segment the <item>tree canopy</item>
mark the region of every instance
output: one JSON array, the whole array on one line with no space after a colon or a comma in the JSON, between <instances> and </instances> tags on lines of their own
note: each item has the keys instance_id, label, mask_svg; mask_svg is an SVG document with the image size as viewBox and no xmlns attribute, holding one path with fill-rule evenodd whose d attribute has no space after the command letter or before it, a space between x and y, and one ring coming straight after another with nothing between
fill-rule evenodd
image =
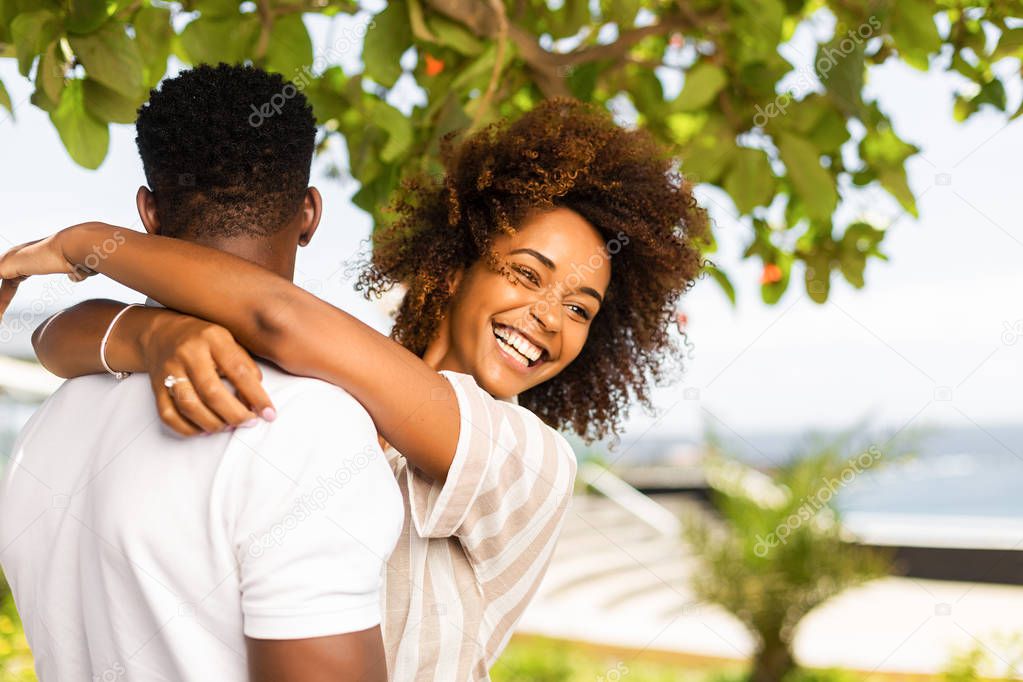
<instances>
[{"instance_id":1,"label":"tree canopy","mask_svg":"<svg viewBox=\"0 0 1023 682\"><path fill-rule=\"evenodd\" d=\"M920 150L895 131L881 103L865 94L868 68L897 59L919 70L942 69L959 74L953 112L960 122L986 107L1016 118L1023 110L1008 106L1005 83L992 66L1003 59L1015 59L1011 77L1018 82L1023 48L1022 0L569 0L394 0L374 14L365 31L347 29L314 47L302 15L368 12L357 0L185 0L0 0L0 58L16 59L20 74L35 83L31 104L46 111L72 159L86 168L98 168L107 154L110 124L133 123L137 108L166 73L171 54L186 64L248 62L282 74L309 98L321 127L320 150L336 135L347 143L349 168L337 169L361 183L353 201L382 225L389 216L382 210L403 175L416 171L439 172L439 140L448 131L476 127L532 108L541 98L565 95L609 106L646 127L678 153L687 178L723 189L750 232L745 257L762 260L761 294L765 302L775 303L801 269L809 297L826 301L833 272L862 288L867 261L886 258L881 248L887 227L859 217L840 225L833 219L841 200L859 188L877 184L916 217L916 200L906 178L906 160ZM818 41L811 68L788 60L784 48L800 26L823 18L834 27ZM414 85L422 94L410 113L395 106L397 88ZM734 302L734 289L727 275L712 265L707 269ZM341 69L343 56L361 54L361 72ZM0 105L14 111L8 92L0 82Z\"/></svg>"}]
</instances>

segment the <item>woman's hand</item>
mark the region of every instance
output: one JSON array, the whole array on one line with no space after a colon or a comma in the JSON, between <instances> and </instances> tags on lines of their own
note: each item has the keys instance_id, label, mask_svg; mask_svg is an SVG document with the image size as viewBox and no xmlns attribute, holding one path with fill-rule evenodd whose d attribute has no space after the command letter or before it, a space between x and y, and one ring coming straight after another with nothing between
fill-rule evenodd
<instances>
[{"instance_id":1,"label":"woman's hand","mask_svg":"<svg viewBox=\"0 0 1023 682\"><path fill-rule=\"evenodd\" d=\"M49 237L14 247L0 257L0 278L3 282L0 286L0 318L5 313L17 291L18 285L31 275L66 274L74 281L81 281L96 273L84 267L71 264L64 255L61 242L63 231Z\"/></svg>"},{"instance_id":2,"label":"woman's hand","mask_svg":"<svg viewBox=\"0 0 1023 682\"><path fill-rule=\"evenodd\" d=\"M163 422L174 431L185 436L219 432L226 429L255 425L261 418L270 421L277 416L269 397L261 384L262 372L257 364L243 347L237 343L231 333L222 327L188 315L163 315L158 318L141 340L147 369L157 401L158 412ZM237 395L228 389L221 377L225 378L237 390ZM179 380L171 387L166 386L165 381L169 376Z\"/></svg>"}]
</instances>

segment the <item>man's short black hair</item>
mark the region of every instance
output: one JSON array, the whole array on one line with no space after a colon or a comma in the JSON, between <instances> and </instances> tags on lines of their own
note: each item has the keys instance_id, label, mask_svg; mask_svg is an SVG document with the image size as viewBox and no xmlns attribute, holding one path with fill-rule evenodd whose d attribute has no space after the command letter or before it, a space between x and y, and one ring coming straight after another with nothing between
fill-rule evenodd
<instances>
[{"instance_id":1,"label":"man's short black hair","mask_svg":"<svg viewBox=\"0 0 1023 682\"><path fill-rule=\"evenodd\" d=\"M163 82L139 111L136 140L149 186L154 194L162 235L177 237L229 237L244 234L269 235L287 223L299 209L308 185L316 132L313 111L297 87L280 76L249 66L222 65L201 65Z\"/></svg>"}]
</instances>

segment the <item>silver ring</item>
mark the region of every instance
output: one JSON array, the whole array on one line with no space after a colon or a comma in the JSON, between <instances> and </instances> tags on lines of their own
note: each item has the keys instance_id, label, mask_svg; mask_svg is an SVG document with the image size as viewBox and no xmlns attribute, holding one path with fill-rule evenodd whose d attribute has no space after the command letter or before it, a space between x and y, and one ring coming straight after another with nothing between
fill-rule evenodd
<instances>
[{"instance_id":1,"label":"silver ring","mask_svg":"<svg viewBox=\"0 0 1023 682\"><path fill-rule=\"evenodd\" d=\"M189 379L185 378L176 377L172 375L168 375L164 380L164 385L167 389L172 391L175 386L180 383L189 383Z\"/></svg>"}]
</instances>

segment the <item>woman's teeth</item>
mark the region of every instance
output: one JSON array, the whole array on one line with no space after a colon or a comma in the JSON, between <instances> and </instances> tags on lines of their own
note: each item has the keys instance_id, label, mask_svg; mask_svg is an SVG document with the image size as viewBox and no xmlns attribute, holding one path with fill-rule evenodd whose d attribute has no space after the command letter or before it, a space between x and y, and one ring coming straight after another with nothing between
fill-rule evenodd
<instances>
[{"instance_id":1,"label":"woman's teeth","mask_svg":"<svg viewBox=\"0 0 1023 682\"><path fill-rule=\"evenodd\" d=\"M494 326L494 334L499 344L515 359L527 367L539 360L544 351L513 329L505 326Z\"/></svg>"},{"instance_id":2,"label":"woman's teeth","mask_svg":"<svg viewBox=\"0 0 1023 682\"><path fill-rule=\"evenodd\" d=\"M509 345L498 337L497 341L500 346L505 349L511 357L525 367L529 367L531 362L513 347Z\"/></svg>"}]
</instances>

